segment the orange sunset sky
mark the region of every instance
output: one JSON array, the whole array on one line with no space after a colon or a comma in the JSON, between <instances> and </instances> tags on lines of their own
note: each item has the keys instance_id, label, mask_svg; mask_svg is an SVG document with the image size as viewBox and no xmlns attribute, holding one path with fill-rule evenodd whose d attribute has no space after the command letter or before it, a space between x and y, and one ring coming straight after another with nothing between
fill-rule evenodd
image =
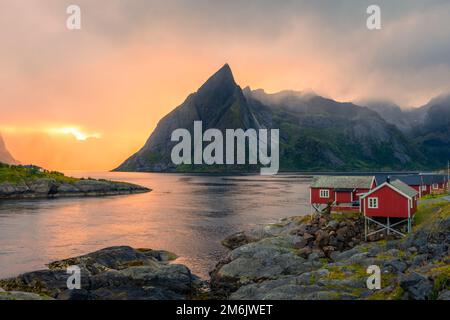
<instances>
[{"instance_id":1,"label":"orange sunset sky","mask_svg":"<svg viewBox=\"0 0 450 320\"><path fill-rule=\"evenodd\" d=\"M32 163L54 170L111 170L142 146L160 119L179 104L225 63L229 63L239 84L274 92L285 89L304 90L308 89L340 101L357 101L376 98L389 99L405 107L416 107L424 104L434 96L450 92L450 2L441 0L377 1L382 9L382 30L370 31L366 28L366 8L374 1L271 1L267 0L225 1L181 0L175 1L125 0L1 0L0 5L0 130L12 155L23 163ZM82 11L82 30L71 31L66 28L66 9L69 4L78 4Z\"/></svg>"}]
</instances>

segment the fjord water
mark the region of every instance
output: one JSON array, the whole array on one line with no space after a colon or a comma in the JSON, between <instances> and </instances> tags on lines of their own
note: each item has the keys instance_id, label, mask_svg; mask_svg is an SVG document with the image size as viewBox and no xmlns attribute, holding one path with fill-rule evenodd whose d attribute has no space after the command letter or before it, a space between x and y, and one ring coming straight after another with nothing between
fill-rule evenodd
<instances>
[{"instance_id":1,"label":"fjord water","mask_svg":"<svg viewBox=\"0 0 450 320\"><path fill-rule=\"evenodd\" d=\"M228 251L219 244L228 235L261 224L275 222L281 218L308 213L309 186L310 180L299 175L280 175L271 177L255 176L219 176L143 173L114 173L66 172L70 176L100 178L129 182L152 188L152 193L96 198L72 198L48 200L0 201L0 278L14 276L24 272L42 269L51 261L88 253L108 246L125 245L140 248L164 249L176 253L179 257L175 262L187 265L193 272L205 278L216 263Z\"/></svg>"}]
</instances>

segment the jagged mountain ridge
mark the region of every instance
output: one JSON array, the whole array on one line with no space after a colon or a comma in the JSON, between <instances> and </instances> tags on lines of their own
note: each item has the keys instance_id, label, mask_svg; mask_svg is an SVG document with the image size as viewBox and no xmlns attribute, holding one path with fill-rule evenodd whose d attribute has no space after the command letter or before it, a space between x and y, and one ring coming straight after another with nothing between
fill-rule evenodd
<instances>
[{"instance_id":1,"label":"jagged mountain ridge","mask_svg":"<svg viewBox=\"0 0 450 320\"><path fill-rule=\"evenodd\" d=\"M287 91L276 94L268 94L261 90L242 89L236 84L230 67L226 64L208 80L197 92L192 94L178 107L162 119L144 146L115 170L124 171L216 171L217 167L196 167L174 166L170 159L171 148L176 144L170 141L171 133L177 128L186 128L192 132L194 121L199 120L203 121L203 130L211 128L223 129L254 128L280 129L280 170L381 170L415 168L422 167L427 160L424 156L395 125L389 124L376 112L368 108L349 103L342 103L319 96L312 92L303 93ZM236 168L222 167L218 171L236 170ZM249 167L241 167L241 171L247 171Z\"/></svg>"}]
</instances>

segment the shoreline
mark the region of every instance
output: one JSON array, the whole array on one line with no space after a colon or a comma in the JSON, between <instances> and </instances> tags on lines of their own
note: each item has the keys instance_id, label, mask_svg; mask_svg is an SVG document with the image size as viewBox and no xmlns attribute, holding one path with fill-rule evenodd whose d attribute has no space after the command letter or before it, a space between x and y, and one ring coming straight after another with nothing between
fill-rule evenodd
<instances>
[{"instance_id":1,"label":"shoreline","mask_svg":"<svg viewBox=\"0 0 450 320\"><path fill-rule=\"evenodd\" d=\"M230 249L228 256L220 261L211 273L211 294L222 299L243 300L337 300L341 299L350 300L440 299L445 300L450 299L450 260L449 251L450 227L450 202L442 198L441 202L425 202L421 209L418 225L414 227L414 232L401 239L390 237L371 242L366 242L362 240L363 228L360 217L352 215L346 217L341 214L329 215L314 215L310 217L294 217L283 219L279 223L269 224L249 232L240 232L225 239L223 244ZM382 289L376 291L367 289L367 268L372 265L380 266Z\"/></svg>"},{"instance_id":2,"label":"shoreline","mask_svg":"<svg viewBox=\"0 0 450 320\"><path fill-rule=\"evenodd\" d=\"M122 195L137 194L151 192L152 189L130 183L90 179L79 179L72 182L60 182L54 179L40 178L41 179L24 180L17 182L4 182L0 183L0 201L5 200L19 201L20 200L72 198L96 197L117 196Z\"/></svg>"},{"instance_id":3,"label":"shoreline","mask_svg":"<svg viewBox=\"0 0 450 320\"><path fill-rule=\"evenodd\" d=\"M194 275L186 266L176 263L174 254L162 250L136 249L128 247L111 247L81 256L50 263L48 269L30 272L8 279L0 280L0 293L0 299L6 295L20 299L25 291L25 299L82 299L97 300L136 299L243 300L261 300L265 299L286 300L420 300L429 299L450 300L450 258L449 254L450 224L450 202L443 199L431 199L423 202L413 233L404 238L384 237L372 242L363 242L361 218L354 214L343 214L296 216L282 219L276 223L265 224L249 231L239 232L224 239L222 244L231 251L215 265L208 280ZM65 283L67 276L64 267L80 264L86 278L81 291L68 291ZM380 266L382 288L376 291L367 288L367 268L372 265ZM159 288L155 291L147 291L148 286Z\"/></svg>"},{"instance_id":4,"label":"shoreline","mask_svg":"<svg viewBox=\"0 0 450 320\"><path fill-rule=\"evenodd\" d=\"M106 197L111 197L123 195L129 195L147 193L152 191L152 189L146 188L141 190L123 191L96 192L90 192L82 193L84 192L74 193L65 193L49 195L47 194L20 194L4 196L0 195L0 201L9 201L32 200L60 199L73 198L83 198Z\"/></svg>"}]
</instances>

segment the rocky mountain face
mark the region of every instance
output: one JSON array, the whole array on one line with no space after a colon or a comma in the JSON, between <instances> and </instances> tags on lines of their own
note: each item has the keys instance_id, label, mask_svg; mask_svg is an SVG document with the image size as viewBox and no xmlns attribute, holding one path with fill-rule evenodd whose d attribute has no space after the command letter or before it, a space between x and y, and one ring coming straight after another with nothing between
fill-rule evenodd
<instances>
[{"instance_id":1,"label":"rocky mountain face","mask_svg":"<svg viewBox=\"0 0 450 320\"><path fill-rule=\"evenodd\" d=\"M447 142L443 137L436 142L434 136L431 141L427 138L428 130L434 135L441 130L437 128L431 110L437 113L441 112L439 107L427 107L416 114L411 114L408 119L420 118L424 130L419 133L411 133L418 127L405 120L400 126L396 120L404 111L393 105L384 108L390 111L389 116L372 105L365 107L350 103L342 103L319 96L312 92L285 91L274 94L268 94L262 90L241 89L236 83L229 65L225 65L206 82L197 92L192 94L178 107L162 119L142 149L125 161L115 171L233 171L237 170L246 172L256 169L248 166L235 167L219 166L175 166L170 158L172 148L177 143L170 141L173 130L180 128L188 129L192 134L194 121L202 121L204 131L210 128L225 129L242 129L255 128L280 129L280 170L380 170L415 169L440 165L436 160L430 161L428 150L432 150L432 157L437 157L439 148Z\"/></svg>"},{"instance_id":2,"label":"rocky mountain face","mask_svg":"<svg viewBox=\"0 0 450 320\"><path fill-rule=\"evenodd\" d=\"M396 104L389 101L368 101L360 104L378 113L384 120L390 124L394 125L403 132L407 132L411 131L414 126L414 121L411 120L416 117L412 113L408 113L408 116L405 116L406 112L401 109L401 107Z\"/></svg>"},{"instance_id":3,"label":"rocky mountain face","mask_svg":"<svg viewBox=\"0 0 450 320\"><path fill-rule=\"evenodd\" d=\"M10 164L18 164L18 161L15 160L7 149L3 139L1 135L0 136L0 161L1 163Z\"/></svg>"},{"instance_id":4,"label":"rocky mountain face","mask_svg":"<svg viewBox=\"0 0 450 320\"><path fill-rule=\"evenodd\" d=\"M414 145L426 158L427 166L436 167L445 166L448 159L450 159L450 95L435 98L425 105L416 109L403 110L396 105L389 102L375 102L364 104L375 111L384 119L389 123L395 125Z\"/></svg>"}]
</instances>

